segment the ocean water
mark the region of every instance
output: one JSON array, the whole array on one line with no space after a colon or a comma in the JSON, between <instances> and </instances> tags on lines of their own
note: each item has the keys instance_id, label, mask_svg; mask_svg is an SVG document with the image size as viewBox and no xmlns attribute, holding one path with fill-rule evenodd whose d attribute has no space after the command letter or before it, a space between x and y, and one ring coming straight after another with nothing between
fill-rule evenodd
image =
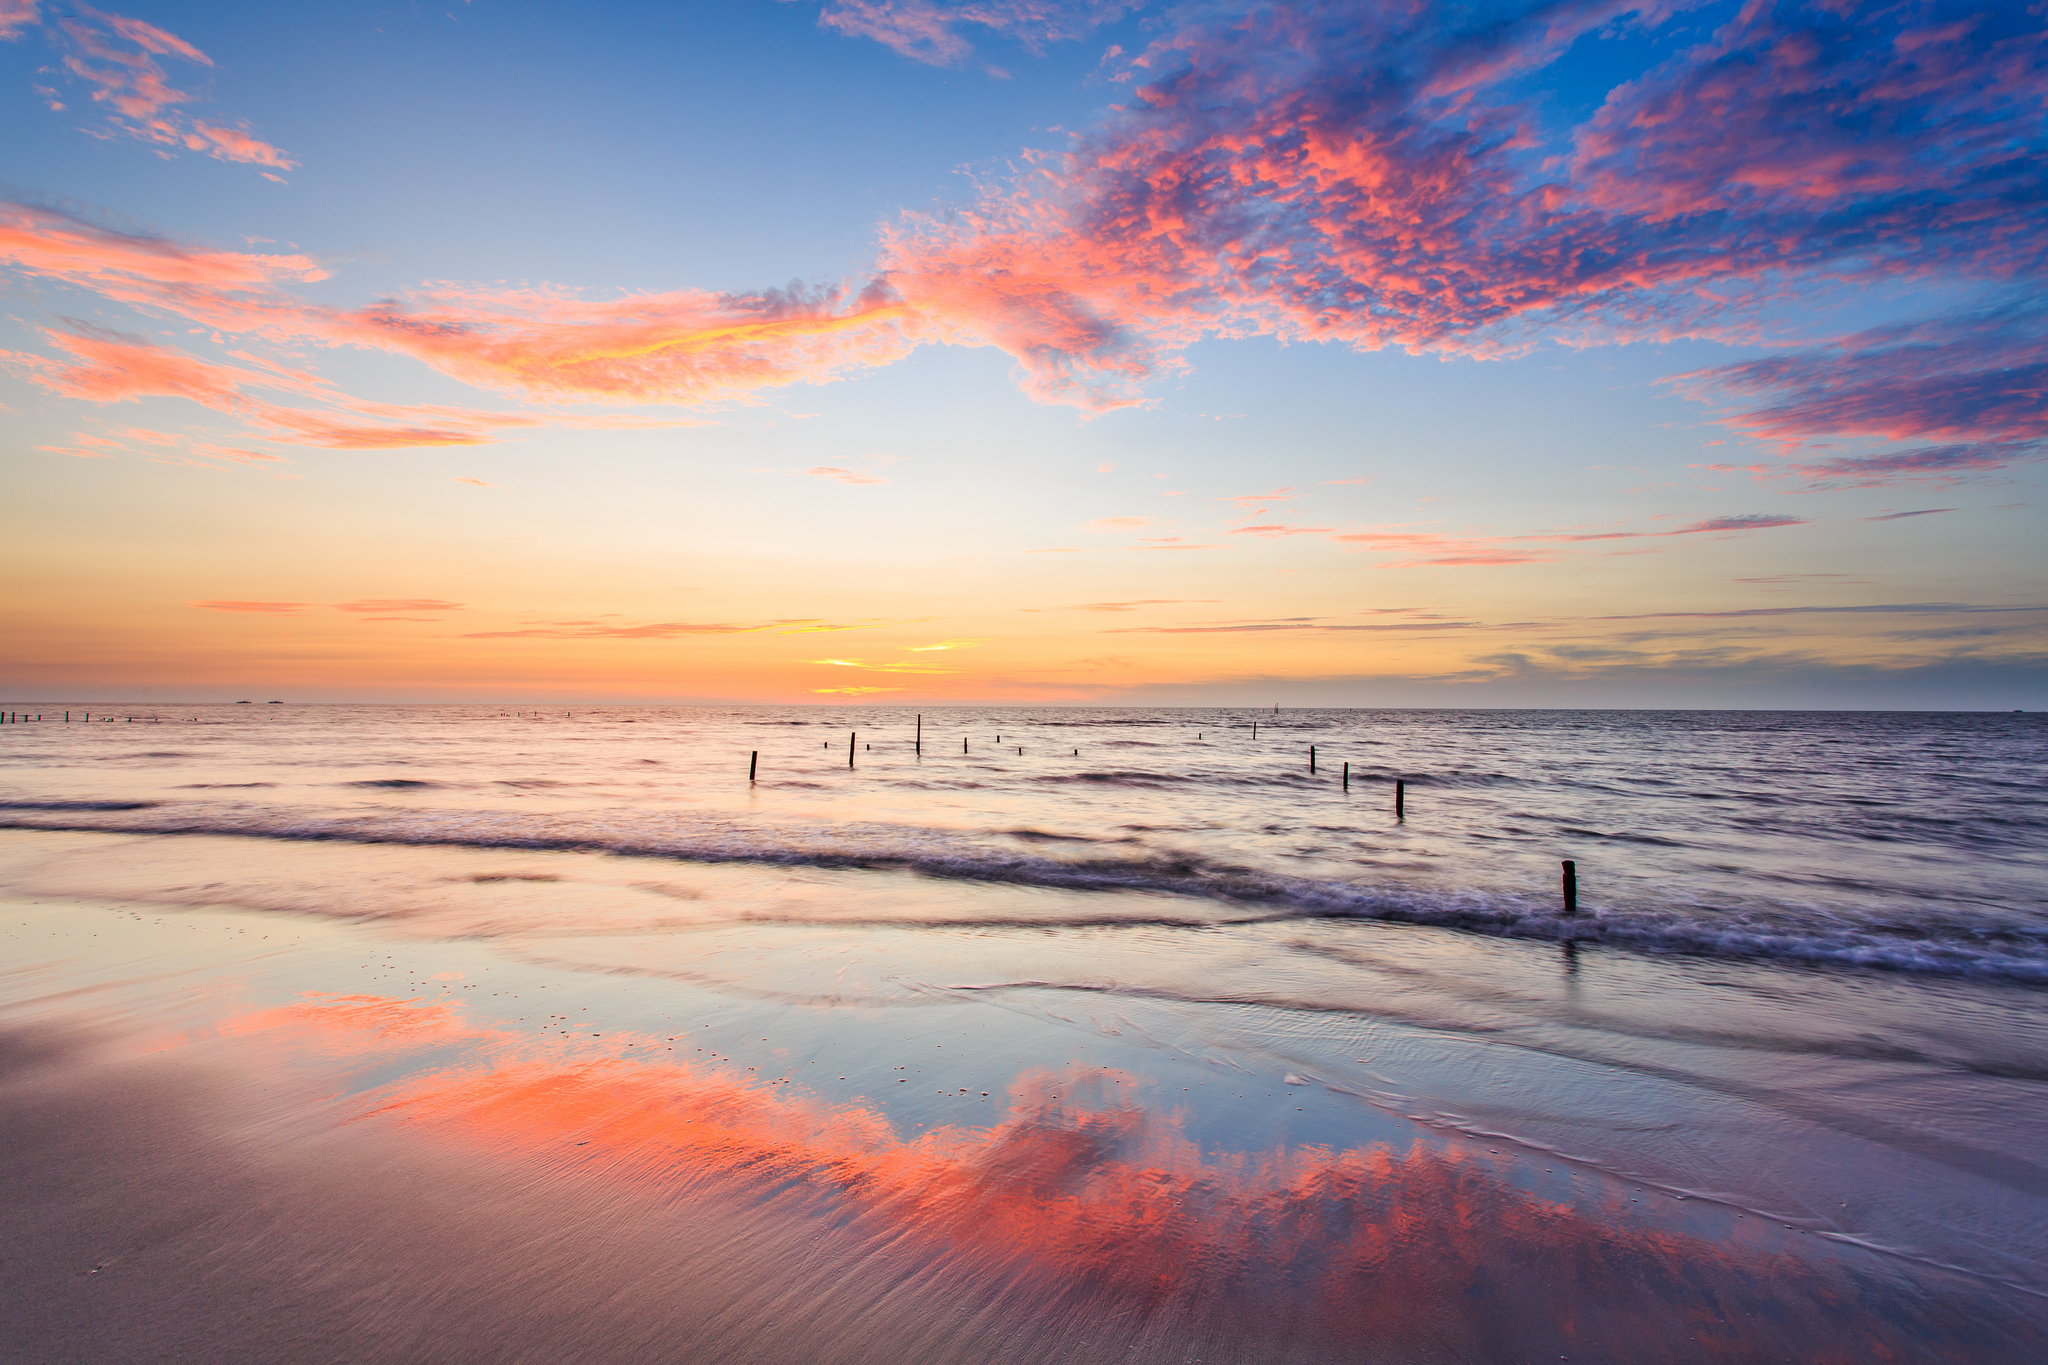
<instances>
[{"instance_id":1,"label":"ocean water","mask_svg":"<svg viewBox=\"0 0 2048 1365\"><path fill-rule=\"evenodd\" d=\"M2040 1359L2048 1322L2048 723L2023 714L1028 709L214 706L87 706L12 704L44 720L0 727L0 887L12 964L0 979L0 1024L29 1036L93 1037L91 1067L177 1050L271 1087L236 1132L291 1151L367 1136L476 1157L534 1198L602 1186L601 1209L658 1259L698 1243L662 1220L725 1218L737 1261L674 1267L702 1301L693 1316L650 1288L627 1336L531 1335L539 1358L1337 1360ZM761 1281L755 1255L802 1245L807 1310ZM361 1249L341 1260L393 1302L455 1273L439 1262L397 1284ZM501 1275L457 1295L474 1325L528 1311ZM549 1293L614 1302L626 1291L582 1262ZM1562 910L1560 860L1577 863L1579 911Z\"/></svg>"}]
</instances>

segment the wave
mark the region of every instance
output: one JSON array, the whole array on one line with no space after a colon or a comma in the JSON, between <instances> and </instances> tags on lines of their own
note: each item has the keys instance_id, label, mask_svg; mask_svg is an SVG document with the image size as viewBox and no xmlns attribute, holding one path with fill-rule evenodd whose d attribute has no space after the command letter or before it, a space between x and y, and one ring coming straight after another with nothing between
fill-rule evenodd
<instances>
[{"instance_id":1,"label":"wave","mask_svg":"<svg viewBox=\"0 0 2048 1365\"><path fill-rule=\"evenodd\" d=\"M0 828L212 836L517 850L594 852L712 864L731 863L897 871L938 878L1085 892L1147 892L1189 898L1186 919L1147 912L1165 922L1199 925L1227 919L1360 919L1434 927L1482 935L1695 956L1757 959L2048 984L2048 918L1974 906L1966 912L1927 906L1845 913L1782 905L1589 907L1567 916L1552 899L1495 890L1449 891L1294 875L1187 853L1057 855L990 844L970 834L905 826L851 824L790 826L620 812L575 816L486 811L386 811L327 814L282 808L167 805L156 801L0 801ZM1014 829L1000 833L1036 845L1049 842Z\"/></svg>"}]
</instances>

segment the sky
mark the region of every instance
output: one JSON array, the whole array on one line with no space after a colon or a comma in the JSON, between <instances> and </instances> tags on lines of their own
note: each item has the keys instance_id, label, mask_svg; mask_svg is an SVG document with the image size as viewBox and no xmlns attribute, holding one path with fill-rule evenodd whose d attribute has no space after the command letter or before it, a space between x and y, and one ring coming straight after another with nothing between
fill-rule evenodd
<instances>
[{"instance_id":1,"label":"sky","mask_svg":"<svg viewBox=\"0 0 2048 1365\"><path fill-rule=\"evenodd\" d=\"M5 563L0 689L18 700L496 701L2031 709L2048 704L2048 580L2040 515L2048 383L2048 3L1331 0L1269 5L1067 0L801 0L301 6L0 0L0 409Z\"/></svg>"}]
</instances>

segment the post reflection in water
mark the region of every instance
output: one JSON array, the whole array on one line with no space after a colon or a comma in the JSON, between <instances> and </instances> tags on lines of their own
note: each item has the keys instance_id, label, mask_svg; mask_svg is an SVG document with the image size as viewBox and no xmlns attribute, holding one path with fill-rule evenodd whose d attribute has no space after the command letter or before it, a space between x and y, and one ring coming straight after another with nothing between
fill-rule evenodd
<instances>
[{"instance_id":1,"label":"post reflection in water","mask_svg":"<svg viewBox=\"0 0 2048 1365\"><path fill-rule=\"evenodd\" d=\"M570 1040L468 1026L454 1009L371 995L319 995L238 1019L229 1030L323 1063L350 1057L405 1073L348 1101L354 1122L388 1124L489 1160L537 1163L555 1179L596 1180L654 1202L740 1197L782 1219L836 1230L851 1278L869 1250L889 1247L1031 1322L1087 1309L1132 1314L1150 1330L1216 1346L1201 1358L1699 1360L2007 1359L2011 1340L1871 1259L1851 1261L1708 1207L1643 1213L1622 1196L1550 1198L1515 1159L1432 1142L1218 1152L1189 1141L1182 1111L1137 1103L1138 1076L1107 1067L1019 1073L988 1127L949 1126L907 1137L875 1102L828 1103L792 1083L692 1061L626 1060L616 1052L668 1046L667 1039Z\"/></svg>"}]
</instances>

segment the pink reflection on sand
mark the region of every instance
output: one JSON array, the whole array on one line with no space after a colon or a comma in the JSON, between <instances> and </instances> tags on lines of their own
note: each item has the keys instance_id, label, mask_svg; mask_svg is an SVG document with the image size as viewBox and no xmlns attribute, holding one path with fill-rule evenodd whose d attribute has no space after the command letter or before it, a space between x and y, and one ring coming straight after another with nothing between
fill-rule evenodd
<instances>
[{"instance_id":1,"label":"pink reflection on sand","mask_svg":"<svg viewBox=\"0 0 2048 1365\"><path fill-rule=\"evenodd\" d=\"M1057 1297L1075 1286L1107 1291L1143 1310L1192 1315L1231 1333L1271 1334L1375 1352L1513 1359L1554 1347L1574 1359L1867 1361L2006 1358L2009 1340L1975 1341L1913 1287L1766 1245L1756 1226L1718 1238L1652 1224L1618 1192L1597 1208L1545 1198L1510 1182L1511 1161L1427 1145L1304 1146L1243 1153L1205 1151L1186 1136L1183 1113L1133 1102L1136 1077L1101 1067L1025 1073L1011 1083L1002 1116L986 1128L949 1126L906 1137L874 1101L834 1104L778 1079L756 1079L723 1066L616 1056L622 1038L558 1040L464 1025L450 1007L362 995L334 995L249 1015L233 1028L325 1057L362 1056L461 1042L461 1064L419 1072L374 1093L360 1115L499 1158L530 1159L657 1196L729 1191L857 1227L877 1246L913 1239L940 1259Z\"/></svg>"}]
</instances>

